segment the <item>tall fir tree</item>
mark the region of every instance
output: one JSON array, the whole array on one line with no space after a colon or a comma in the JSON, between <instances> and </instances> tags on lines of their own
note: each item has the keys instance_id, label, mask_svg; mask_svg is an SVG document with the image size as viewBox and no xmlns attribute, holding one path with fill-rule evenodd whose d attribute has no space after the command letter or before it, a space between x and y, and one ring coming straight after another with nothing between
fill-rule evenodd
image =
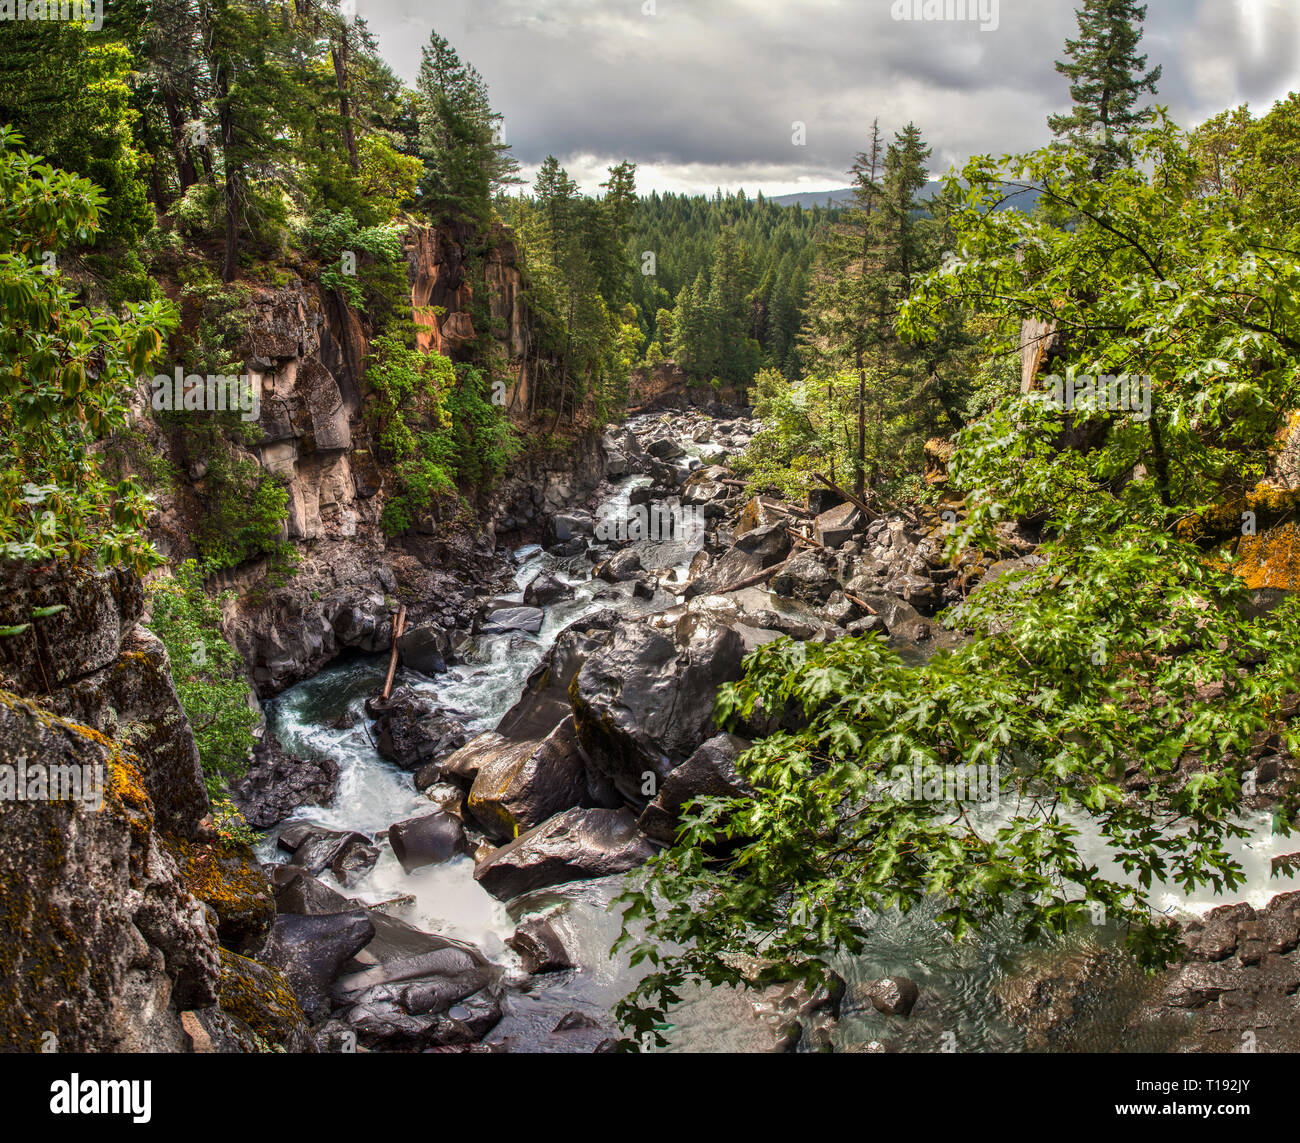
<instances>
[{"instance_id":1,"label":"tall fir tree","mask_svg":"<svg viewBox=\"0 0 1300 1143\"><path fill-rule=\"evenodd\" d=\"M1049 125L1058 138L1085 151L1092 159L1092 177L1100 180L1117 169L1134 165L1130 135L1153 117L1151 108L1135 106L1143 93L1154 94L1163 69L1159 66L1146 72L1147 56L1136 54L1148 6L1129 0L1086 0L1076 12L1080 38L1066 40L1066 52L1070 62L1057 61L1056 70L1070 79L1071 113L1050 116Z\"/></svg>"}]
</instances>

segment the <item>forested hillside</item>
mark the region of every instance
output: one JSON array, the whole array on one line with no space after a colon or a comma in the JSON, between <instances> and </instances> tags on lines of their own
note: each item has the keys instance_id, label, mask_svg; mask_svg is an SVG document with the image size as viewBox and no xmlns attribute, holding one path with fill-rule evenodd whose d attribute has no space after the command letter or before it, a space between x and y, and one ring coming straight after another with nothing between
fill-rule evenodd
<instances>
[{"instance_id":1,"label":"forested hillside","mask_svg":"<svg viewBox=\"0 0 1300 1143\"><path fill-rule=\"evenodd\" d=\"M12 844L0 856L0 1036L29 1051L47 1034L74 1051L367 1051L934 1050L1120 1050L1136 1038L1160 1051L1296 1049L1300 924L1292 835L1300 805L1300 94L1181 125L1156 101L1163 72L1141 51L1146 8L1129 0L1082 0L1056 70L1070 108L1041 123L1043 146L938 169L930 120L860 110L858 150L842 157L852 200L810 210L759 195L644 193L633 158L612 158L598 187L583 188L553 153L526 184L483 75L425 18L415 80L399 78L353 4L332 0L120 0L98 30L79 20L11 21L0 36L0 807ZM13 793L11 772L44 756L102 777L99 807Z\"/></svg>"}]
</instances>

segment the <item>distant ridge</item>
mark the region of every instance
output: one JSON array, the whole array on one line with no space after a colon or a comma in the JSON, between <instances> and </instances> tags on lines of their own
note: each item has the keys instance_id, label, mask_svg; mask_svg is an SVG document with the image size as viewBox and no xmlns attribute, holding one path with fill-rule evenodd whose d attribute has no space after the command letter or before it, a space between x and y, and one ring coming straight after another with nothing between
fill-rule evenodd
<instances>
[{"instance_id":1,"label":"distant ridge","mask_svg":"<svg viewBox=\"0 0 1300 1143\"><path fill-rule=\"evenodd\" d=\"M797 193L773 197L769 200L779 206L790 207L797 205L804 209L816 207L842 207L852 203L853 191L850 187L833 190ZM999 209L1031 210L1040 197L1040 192L1036 190L1013 192L1012 188L1006 187L1007 193L1015 195ZM932 180L919 197L928 199L938 192L940 185L939 180Z\"/></svg>"}]
</instances>

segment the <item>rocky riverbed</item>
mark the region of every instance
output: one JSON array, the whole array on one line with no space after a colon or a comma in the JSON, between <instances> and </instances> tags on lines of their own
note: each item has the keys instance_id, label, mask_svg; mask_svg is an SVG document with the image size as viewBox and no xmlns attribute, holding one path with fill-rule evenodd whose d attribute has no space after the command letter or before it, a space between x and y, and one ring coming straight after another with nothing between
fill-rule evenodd
<instances>
[{"instance_id":1,"label":"rocky riverbed","mask_svg":"<svg viewBox=\"0 0 1300 1143\"><path fill-rule=\"evenodd\" d=\"M341 755L344 787L332 798L307 798L263 854L276 861L279 912L382 917L462 950L454 987L422 971L400 983L376 972L373 991L335 987L326 1039L351 1033L373 1049L590 1050L614 1042L609 1006L635 984L636 972L606 956L618 923L604 911L624 877L672 837L681 805L702 793L744 792L734 761L749 743L716 727L711 711L718 686L739 677L744 654L771 638L822 640L878 632L920 658L960 637L938 628L934 617L984 581L1033 562L1037 536L1007 527L1000 553L970 553L953 568L941 554L945 520L875 516L829 492L802 506L754 495L725 466L760 427L746 417L672 413L635 419L602 441L605 479L588 496L545 521L498 518L495 534L506 561L500 577L475 594L468 631L417 626L398 642L402 669L390 701L375 699L383 659L340 666L327 684L339 691L320 705L317 679L271 705L271 726L304 756L307 775ZM821 996L700 994L685 1005L669 1038L684 1051L726 1045L753 1051L829 1049L934 1050L927 1031L937 1014L985 1048L1033 1047L1039 1026L1001 992L1020 950L991 938L987 958L962 965L932 949L933 971L875 956L842 966L845 988ZM1053 970L1054 995L1096 986L1093 973L1072 974L1049 960L1014 969L1032 981ZM1116 1000L1116 1013L1162 1004L1145 987ZM986 1001L958 1015L952 1004L976 981ZM345 949L363 933L339 920L337 938ZM265 821L265 800L246 789L250 810ZM1142 1025L1168 1029L1167 1013L1147 1014ZM933 938L905 925L914 951ZM1067 966L1083 955L1074 947L1056 958ZM1091 956L1119 957L1103 942Z\"/></svg>"},{"instance_id":2,"label":"rocky riverbed","mask_svg":"<svg viewBox=\"0 0 1300 1143\"><path fill-rule=\"evenodd\" d=\"M608 951L620 924L607 907L626 878L672 837L681 806L695 795L746 790L735 761L749 742L714 725L716 689L741 675L743 655L768 639L827 640L876 632L919 659L961 638L935 618L987 580L1035 561L1036 535L1007 527L1001 551L943 559L944 518L879 515L829 493L795 504L752 494L727 465L760 428L742 409L643 415L610 430L567 470L555 459L516 474L489 511L484 534L435 551L386 550L372 567L358 550L308 564L305 580L234 624L267 709L267 734L235 798L265 840L248 853L215 842L190 730L172 688L165 653L143 626L139 581L117 573L13 588L0 623L64 602L46 635L64 649L54 677L43 677L40 644L0 642L6 758L35 750L108 767L111 811L90 825L73 806L0 804L10 837L32 839L5 851L6 909L7 1040L36 1043L46 1030L81 1050L609 1051L620 1034L609 1013L642 972ZM949 1033L963 1050L1203 1050L1253 1036L1261 1051L1288 1047L1295 1025L1299 894L1278 895L1293 865L1266 828L1270 789L1294 779L1293 762L1266 741L1258 748L1258 830L1240 853L1249 881L1238 902L1169 896L1170 913L1184 925L1186 960L1155 980L1140 978L1106 931L1059 948L1027 950L1010 930L953 947L924 912L875 918L867 951L834 961L837 981L814 995L797 985L688 991L667 1034L675 1051L936 1051ZM397 598L409 605L393 693L382 698ZM67 989L94 992L95 1005L68 1008Z\"/></svg>"}]
</instances>

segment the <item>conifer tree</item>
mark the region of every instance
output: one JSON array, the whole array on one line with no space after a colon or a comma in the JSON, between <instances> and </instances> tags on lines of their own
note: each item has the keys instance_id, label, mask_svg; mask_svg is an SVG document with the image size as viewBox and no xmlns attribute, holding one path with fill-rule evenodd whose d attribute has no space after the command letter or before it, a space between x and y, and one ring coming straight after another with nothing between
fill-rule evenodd
<instances>
[{"instance_id":1,"label":"conifer tree","mask_svg":"<svg viewBox=\"0 0 1300 1143\"><path fill-rule=\"evenodd\" d=\"M1133 166L1133 153L1128 140L1133 132L1152 118L1151 108L1134 108L1142 93L1154 94L1163 69L1159 66L1146 72L1147 55L1136 55L1148 6L1129 0L1085 0L1083 7L1076 12L1080 38L1066 40L1066 52L1070 62L1057 61L1056 70L1069 78L1073 111L1049 117L1049 126L1058 138L1081 149L1092 158L1092 177L1099 179L1120 168Z\"/></svg>"}]
</instances>

